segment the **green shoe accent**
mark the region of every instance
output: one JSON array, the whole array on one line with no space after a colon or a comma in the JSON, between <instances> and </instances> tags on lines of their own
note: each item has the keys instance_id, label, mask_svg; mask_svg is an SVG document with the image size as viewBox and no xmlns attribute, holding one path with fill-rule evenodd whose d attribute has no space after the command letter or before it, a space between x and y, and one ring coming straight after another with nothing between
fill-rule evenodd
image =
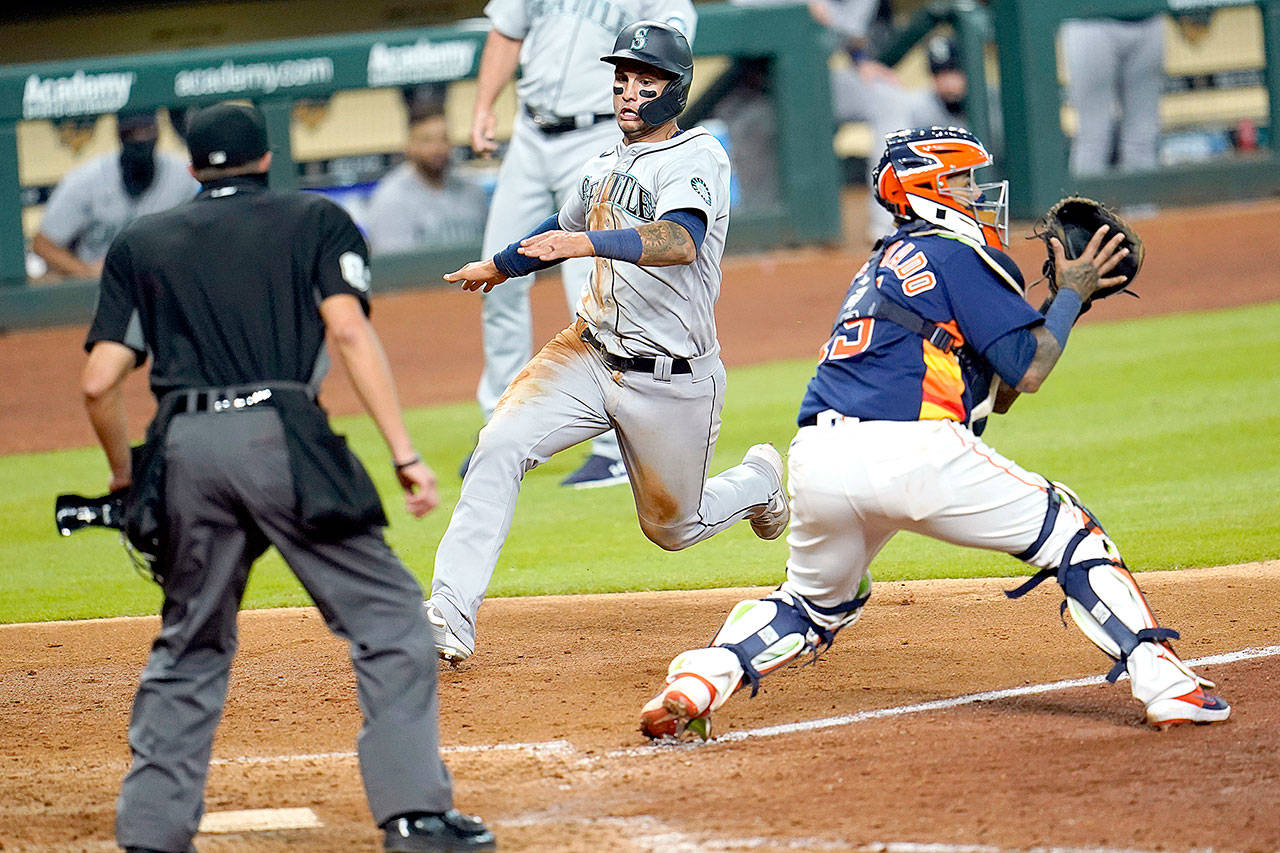
<instances>
[{"instance_id":1,"label":"green shoe accent","mask_svg":"<svg viewBox=\"0 0 1280 853\"><path fill-rule=\"evenodd\" d=\"M710 740L710 720L709 715L690 719L683 730L694 733L704 741Z\"/></svg>"}]
</instances>

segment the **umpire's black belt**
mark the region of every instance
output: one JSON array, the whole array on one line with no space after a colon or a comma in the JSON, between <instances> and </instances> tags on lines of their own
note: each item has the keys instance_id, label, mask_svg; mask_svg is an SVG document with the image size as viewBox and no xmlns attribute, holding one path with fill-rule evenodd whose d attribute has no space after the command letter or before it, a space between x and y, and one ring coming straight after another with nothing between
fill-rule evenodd
<instances>
[{"instance_id":1,"label":"umpire's black belt","mask_svg":"<svg viewBox=\"0 0 1280 853\"><path fill-rule=\"evenodd\" d=\"M583 328L580 334L581 339L595 350L603 362L610 370L628 372L633 371L653 374L657 365L657 359L650 357L635 356L631 357L618 356L608 352L594 335L588 329ZM692 374L692 368L688 360L683 358L671 358L671 374Z\"/></svg>"},{"instance_id":2,"label":"umpire's black belt","mask_svg":"<svg viewBox=\"0 0 1280 853\"><path fill-rule=\"evenodd\" d=\"M171 414L198 413L217 413L241 411L269 401L273 395L273 391L294 390L308 390L304 383L272 382L229 387L180 389L169 392L177 397Z\"/></svg>"},{"instance_id":3,"label":"umpire's black belt","mask_svg":"<svg viewBox=\"0 0 1280 853\"><path fill-rule=\"evenodd\" d=\"M580 116L563 117L539 112L529 105L525 105L524 110L527 114L543 133L553 135L560 134L615 119L614 113L587 114Z\"/></svg>"}]
</instances>

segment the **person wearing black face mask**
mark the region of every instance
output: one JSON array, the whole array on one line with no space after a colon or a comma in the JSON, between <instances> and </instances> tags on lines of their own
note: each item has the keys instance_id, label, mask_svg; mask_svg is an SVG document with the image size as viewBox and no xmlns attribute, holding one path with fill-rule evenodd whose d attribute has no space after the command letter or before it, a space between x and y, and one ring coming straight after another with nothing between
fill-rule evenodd
<instances>
[{"instance_id":1,"label":"person wearing black face mask","mask_svg":"<svg viewBox=\"0 0 1280 853\"><path fill-rule=\"evenodd\" d=\"M121 144L119 159L123 186L127 194L136 200L153 184L156 169L155 152L158 130L153 116L143 115L118 117L118 132Z\"/></svg>"},{"instance_id":2,"label":"person wearing black face mask","mask_svg":"<svg viewBox=\"0 0 1280 853\"><path fill-rule=\"evenodd\" d=\"M966 110L970 95L967 76L961 61L958 43L948 35L935 35L924 44L929 73L928 83L924 86L904 92L902 102L907 118L907 126L954 126L972 130ZM993 86L985 93L974 92L978 97L987 97L990 126L987 133L993 141L993 147L998 148L1000 135L1000 118L998 93Z\"/></svg>"},{"instance_id":3,"label":"person wearing black face mask","mask_svg":"<svg viewBox=\"0 0 1280 853\"><path fill-rule=\"evenodd\" d=\"M157 150L158 126L154 110L120 112L116 118L120 150L90 159L67 173L50 196L37 234L30 248L47 263L53 273L71 278L94 279L100 274L103 259L112 240L126 224L141 215L166 210L192 198L200 187L187 171L185 158Z\"/></svg>"}]
</instances>

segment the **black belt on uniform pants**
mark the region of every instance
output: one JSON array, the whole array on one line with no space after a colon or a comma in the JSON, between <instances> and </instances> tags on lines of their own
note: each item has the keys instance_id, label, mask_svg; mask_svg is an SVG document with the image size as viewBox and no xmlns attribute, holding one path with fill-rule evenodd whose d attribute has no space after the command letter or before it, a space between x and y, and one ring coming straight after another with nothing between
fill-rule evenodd
<instances>
[{"instance_id":1,"label":"black belt on uniform pants","mask_svg":"<svg viewBox=\"0 0 1280 853\"><path fill-rule=\"evenodd\" d=\"M606 113L590 115L580 120L578 116L564 117L540 113L530 106L525 105L524 109L527 114L543 133L555 135L594 125L615 118L614 113Z\"/></svg>"},{"instance_id":2,"label":"black belt on uniform pants","mask_svg":"<svg viewBox=\"0 0 1280 853\"><path fill-rule=\"evenodd\" d=\"M605 366L612 370L625 372L630 371L653 373L657 363L657 359L650 357L624 357L615 355L607 351L603 346L588 329L584 328L580 335L581 339L597 352ZM672 358L671 374L692 374L692 368L688 360L683 358Z\"/></svg>"},{"instance_id":3,"label":"black belt on uniform pants","mask_svg":"<svg viewBox=\"0 0 1280 853\"><path fill-rule=\"evenodd\" d=\"M177 395L172 414L241 411L269 400L273 395L273 385L278 391L286 388L303 389L307 387L301 383L260 383L254 384L221 388L209 388L177 389L168 393Z\"/></svg>"}]
</instances>

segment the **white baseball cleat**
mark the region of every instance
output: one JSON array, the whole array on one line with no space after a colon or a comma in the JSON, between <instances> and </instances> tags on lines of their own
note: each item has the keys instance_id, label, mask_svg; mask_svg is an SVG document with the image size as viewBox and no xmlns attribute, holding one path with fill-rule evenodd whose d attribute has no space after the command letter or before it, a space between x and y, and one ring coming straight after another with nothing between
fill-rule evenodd
<instances>
[{"instance_id":1,"label":"white baseball cleat","mask_svg":"<svg viewBox=\"0 0 1280 853\"><path fill-rule=\"evenodd\" d=\"M789 501L785 489L785 469L781 455L772 444L753 445L744 456L744 462L753 459L775 472L779 487L771 494L770 499L757 516L750 519L753 530L760 539L773 540L779 537L785 529L790 519Z\"/></svg>"},{"instance_id":2,"label":"white baseball cleat","mask_svg":"<svg viewBox=\"0 0 1280 853\"><path fill-rule=\"evenodd\" d=\"M432 630L433 639L439 658L451 664L455 665L465 660L471 656L472 652L450 627L437 607L428 600L424 602L425 613Z\"/></svg>"},{"instance_id":3,"label":"white baseball cleat","mask_svg":"<svg viewBox=\"0 0 1280 853\"><path fill-rule=\"evenodd\" d=\"M1146 705L1146 716L1148 723L1159 729L1164 730L1175 725L1190 723L1203 724L1227 720L1230 714L1230 707L1226 701L1215 695L1206 692L1198 685L1193 691L1182 696L1155 700Z\"/></svg>"},{"instance_id":4,"label":"white baseball cleat","mask_svg":"<svg viewBox=\"0 0 1280 853\"><path fill-rule=\"evenodd\" d=\"M651 739L667 737L677 738L686 731L694 733L704 741L710 738L710 720L708 712L712 699L710 686L702 679L693 675L683 675L677 677L644 706L641 713L641 732Z\"/></svg>"}]
</instances>

